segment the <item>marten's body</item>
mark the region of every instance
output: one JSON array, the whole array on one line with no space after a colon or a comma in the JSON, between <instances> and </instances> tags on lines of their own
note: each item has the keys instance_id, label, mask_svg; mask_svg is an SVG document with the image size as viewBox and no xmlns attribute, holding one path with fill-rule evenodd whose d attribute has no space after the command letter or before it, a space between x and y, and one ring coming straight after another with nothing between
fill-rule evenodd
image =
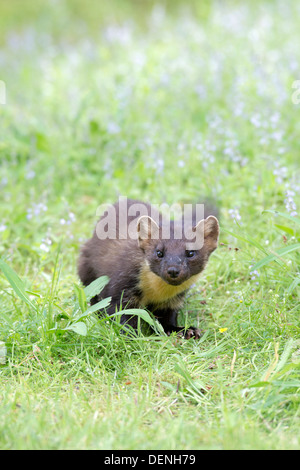
<instances>
[{"instance_id":1,"label":"marten's body","mask_svg":"<svg viewBox=\"0 0 300 470\"><path fill-rule=\"evenodd\" d=\"M177 222L167 221L170 228L168 238L164 237L165 222L163 216L151 206L138 201L128 200L128 213L139 203L144 209L137 214L121 216L118 202L113 207L116 222L107 239L100 239L96 228L92 238L86 242L82 249L79 261L79 276L85 286L104 274L110 278L109 282L100 295L93 298L91 303L97 303L101 298L112 297L111 303L107 311L110 314L121 308L145 308L151 311L160 321L165 331L169 334L174 331L178 332L184 329L177 326L177 313L182 305L185 293L198 278L205 267L211 253L216 249L219 232L218 220L212 215L197 223L193 220L191 226L191 233L201 232L203 236L203 246L196 250L188 250L188 240L184 234L179 240L176 234L176 229L183 227L183 219ZM137 323L137 318L123 315L120 322L128 323L136 329ZM185 337L199 337L200 333L196 328L188 328ZM107 211L101 218L99 223L105 222ZM136 237L131 235L136 231Z\"/></svg>"}]
</instances>

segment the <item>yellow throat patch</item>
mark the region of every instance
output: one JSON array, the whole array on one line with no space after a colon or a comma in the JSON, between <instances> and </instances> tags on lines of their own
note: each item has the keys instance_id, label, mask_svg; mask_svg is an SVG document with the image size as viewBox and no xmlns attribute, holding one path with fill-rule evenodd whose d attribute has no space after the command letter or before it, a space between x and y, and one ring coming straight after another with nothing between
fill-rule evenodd
<instances>
[{"instance_id":1,"label":"yellow throat patch","mask_svg":"<svg viewBox=\"0 0 300 470\"><path fill-rule=\"evenodd\" d=\"M143 294L141 303L145 306L151 304L158 304L166 302L182 292L186 290L194 284L197 280L200 277L201 273L195 275L191 277L187 280L181 284L177 286L173 286L169 284L162 279L157 275L151 271L147 263L145 263L141 270L139 286Z\"/></svg>"}]
</instances>

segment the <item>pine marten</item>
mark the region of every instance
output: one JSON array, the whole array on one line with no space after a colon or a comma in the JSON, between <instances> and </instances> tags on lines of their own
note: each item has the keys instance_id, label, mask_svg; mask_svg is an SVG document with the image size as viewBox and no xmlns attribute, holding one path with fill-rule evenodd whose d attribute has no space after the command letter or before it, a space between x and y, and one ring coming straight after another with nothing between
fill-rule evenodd
<instances>
[{"instance_id":1,"label":"pine marten","mask_svg":"<svg viewBox=\"0 0 300 470\"><path fill-rule=\"evenodd\" d=\"M111 297L111 303L107 310L107 314L112 314L121 308L145 308L153 313L160 322L167 334L183 332L184 328L177 325L177 314L183 303L184 297L188 290L197 280L204 269L211 254L217 247L219 232L219 224L214 210L204 210L204 218L197 222L195 211L190 213L189 228L184 217L176 221L166 219L157 209L149 204L138 201L126 199L127 211L120 209L120 203L111 206L112 212L106 211L99 220L92 237L82 247L78 265L78 272L82 283L86 286L99 277L106 274L109 278L109 282L100 294L91 300L92 305L104 298ZM137 328L137 317L124 314L121 318L121 323ZM191 326L184 333L185 338L200 338L200 330ZM203 246L197 249L190 243L192 239L187 233L192 235L194 241L197 234L202 236ZM103 238L103 231L110 223L110 230ZM142 210L134 211L134 207L142 207ZM182 233L179 239L176 233ZM165 230L168 224L169 230Z\"/></svg>"}]
</instances>

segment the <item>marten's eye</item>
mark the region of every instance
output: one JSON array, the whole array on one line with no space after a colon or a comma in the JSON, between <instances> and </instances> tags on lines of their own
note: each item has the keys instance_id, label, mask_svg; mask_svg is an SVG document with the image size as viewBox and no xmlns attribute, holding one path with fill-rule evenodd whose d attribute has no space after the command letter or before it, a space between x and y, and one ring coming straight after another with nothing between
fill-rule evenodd
<instances>
[{"instance_id":1,"label":"marten's eye","mask_svg":"<svg viewBox=\"0 0 300 470\"><path fill-rule=\"evenodd\" d=\"M157 257L162 258L164 255L162 251L160 250L156 250Z\"/></svg>"},{"instance_id":2,"label":"marten's eye","mask_svg":"<svg viewBox=\"0 0 300 470\"><path fill-rule=\"evenodd\" d=\"M195 251L193 250L190 250L186 251L186 256L190 258L194 256L195 255Z\"/></svg>"}]
</instances>

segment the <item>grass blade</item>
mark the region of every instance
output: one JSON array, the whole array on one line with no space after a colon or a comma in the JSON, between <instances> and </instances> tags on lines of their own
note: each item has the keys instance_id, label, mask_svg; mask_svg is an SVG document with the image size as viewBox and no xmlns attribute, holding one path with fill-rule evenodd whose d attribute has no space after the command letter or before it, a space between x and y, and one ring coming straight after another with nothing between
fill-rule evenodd
<instances>
[{"instance_id":1,"label":"grass blade","mask_svg":"<svg viewBox=\"0 0 300 470\"><path fill-rule=\"evenodd\" d=\"M289 295L300 283L300 277L296 277L290 285L287 290L287 294Z\"/></svg>"},{"instance_id":2,"label":"grass blade","mask_svg":"<svg viewBox=\"0 0 300 470\"><path fill-rule=\"evenodd\" d=\"M261 260L253 266L252 270L255 270L260 268L270 263L271 261L276 260L281 256L285 255L296 250L300 249L300 243L297 243L292 245L279 249L276 253L269 255Z\"/></svg>"},{"instance_id":3,"label":"grass blade","mask_svg":"<svg viewBox=\"0 0 300 470\"><path fill-rule=\"evenodd\" d=\"M6 362L7 349L5 343L6 342L0 341L0 364L5 364Z\"/></svg>"},{"instance_id":4,"label":"grass blade","mask_svg":"<svg viewBox=\"0 0 300 470\"><path fill-rule=\"evenodd\" d=\"M222 231L229 234L230 235L239 240L243 241L252 245L253 246L254 246L264 253L267 254L268 252L258 241L247 235L247 237L244 237L238 234L236 234L226 229L222 228Z\"/></svg>"},{"instance_id":5,"label":"grass blade","mask_svg":"<svg viewBox=\"0 0 300 470\"><path fill-rule=\"evenodd\" d=\"M300 219L292 216L288 214L284 213L274 210L266 210L261 213L270 213L281 216L287 219L292 221L297 224L300 225Z\"/></svg>"}]
</instances>

